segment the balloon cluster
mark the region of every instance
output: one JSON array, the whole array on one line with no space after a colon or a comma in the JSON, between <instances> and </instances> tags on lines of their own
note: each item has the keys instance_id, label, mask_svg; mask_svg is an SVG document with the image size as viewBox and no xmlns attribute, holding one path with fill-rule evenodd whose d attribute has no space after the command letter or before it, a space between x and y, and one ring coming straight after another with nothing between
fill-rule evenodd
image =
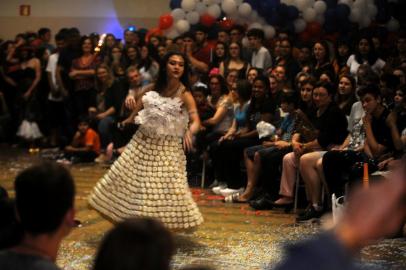
<instances>
[{"instance_id":1,"label":"balloon cluster","mask_svg":"<svg viewBox=\"0 0 406 270\"><path fill-rule=\"evenodd\" d=\"M395 18L388 16L388 12L382 7L386 1L382 0L288 0L170 0L171 12L160 16L159 21L159 28L168 38L174 38L190 30L192 26L199 23L211 28L216 22L223 28L228 29L236 23L247 26L247 28L259 28L264 30L266 38L272 38L275 34L275 28L283 28L305 36L318 36L321 32L330 33L341 31L346 31L355 26L362 28L368 27L373 21L378 20L386 25L389 31L396 31L399 27L399 23Z\"/></svg>"}]
</instances>

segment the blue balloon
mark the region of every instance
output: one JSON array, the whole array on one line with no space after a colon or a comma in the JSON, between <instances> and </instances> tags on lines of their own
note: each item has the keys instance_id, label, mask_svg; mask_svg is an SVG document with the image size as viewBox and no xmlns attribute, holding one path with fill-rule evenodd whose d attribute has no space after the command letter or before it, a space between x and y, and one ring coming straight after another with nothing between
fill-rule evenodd
<instances>
[{"instance_id":1,"label":"blue balloon","mask_svg":"<svg viewBox=\"0 0 406 270\"><path fill-rule=\"evenodd\" d=\"M324 0L327 5L327 7L328 9L333 8L335 8L337 4L337 0Z\"/></svg>"},{"instance_id":2,"label":"blue balloon","mask_svg":"<svg viewBox=\"0 0 406 270\"><path fill-rule=\"evenodd\" d=\"M323 27L325 31L325 32L329 33L336 32L337 30L337 21L338 23L336 11L335 9L327 9L325 13L325 21Z\"/></svg>"},{"instance_id":3,"label":"blue balloon","mask_svg":"<svg viewBox=\"0 0 406 270\"><path fill-rule=\"evenodd\" d=\"M294 20L298 18L299 16L299 11L297 7L293 6L288 6L287 8L288 16L290 20Z\"/></svg>"},{"instance_id":4,"label":"blue balloon","mask_svg":"<svg viewBox=\"0 0 406 270\"><path fill-rule=\"evenodd\" d=\"M252 9L257 11L259 10L259 6L261 2L260 0L244 0L244 2L250 4L250 5L252 8Z\"/></svg>"},{"instance_id":5,"label":"blue balloon","mask_svg":"<svg viewBox=\"0 0 406 270\"><path fill-rule=\"evenodd\" d=\"M170 3L170 7L172 10L177 8L181 8L181 0L171 0Z\"/></svg>"},{"instance_id":6,"label":"blue balloon","mask_svg":"<svg viewBox=\"0 0 406 270\"><path fill-rule=\"evenodd\" d=\"M348 21L348 18L351 12L350 7L348 5L342 4L338 4L336 7L336 13L335 11L338 20L340 20L340 22L344 22Z\"/></svg>"}]
</instances>

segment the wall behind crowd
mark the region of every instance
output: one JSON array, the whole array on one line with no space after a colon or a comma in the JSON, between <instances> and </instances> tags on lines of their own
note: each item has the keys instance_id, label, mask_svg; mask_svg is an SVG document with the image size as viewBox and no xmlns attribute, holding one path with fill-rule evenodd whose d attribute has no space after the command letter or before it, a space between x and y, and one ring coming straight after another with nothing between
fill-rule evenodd
<instances>
[{"instance_id":1,"label":"wall behind crowd","mask_svg":"<svg viewBox=\"0 0 406 270\"><path fill-rule=\"evenodd\" d=\"M117 38L122 38L122 33L123 29L130 25L148 28L155 27L159 16L163 13L169 11L169 6L167 1L157 0L27 0L23 1L7 0L0 0L0 38L5 39L13 39L16 33L25 32L28 30L36 31L42 27L49 27L55 34L60 28L67 27L77 27L84 34L88 34L94 32L103 33L112 32ZM30 16L20 16L20 5L30 5Z\"/></svg>"}]
</instances>

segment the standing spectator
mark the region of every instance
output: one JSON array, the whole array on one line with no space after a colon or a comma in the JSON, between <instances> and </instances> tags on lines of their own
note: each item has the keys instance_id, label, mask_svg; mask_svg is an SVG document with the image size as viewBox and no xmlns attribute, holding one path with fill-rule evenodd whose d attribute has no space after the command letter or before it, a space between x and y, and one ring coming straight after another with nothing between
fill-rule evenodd
<instances>
[{"instance_id":1,"label":"standing spectator","mask_svg":"<svg viewBox=\"0 0 406 270\"><path fill-rule=\"evenodd\" d=\"M90 38L84 35L81 40L81 56L73 60L70 72L69 73L70 78L73 80L74 84L73 101L74 101L75 113L78 115L82 115L87 114L89 107L96 105L96 94L94 78L95 72L95 68L99 62L98 57L94 53L94 47Z\"/></svg>"},{"instance_id":2,"label":"standing spectator","mask_svg":"<svg viewBox=\"0 0 406 270\"><path fill-rule=\"evenodd\" d=\"M268 68L272 66L272 61L271 56L268 50L263 45L264 38L265 38L263 30L254 28L252 29L248 30L247 35L249 42L250 47L253 51L253 53L251 59L251 64L252 66L262 70L262 71L266 71Z\"/></svg>"},{"instance_id":3,"label":"standing spectator","mask_svg":"<svg viewBox=\"0 0 406 270\"><path fill-rule=\"evenodd\" d=\"M68 128L67 118L67 114L64 101L67 98L68 94L64 88L60 85L58 83L56 75L57 69L57 65L60 52L65 46L64 37L63 33L58 33L55 37L55 41L57 46L55 54L50 55L46 69L47 75L50 91L48 95L48 111L49 109L48 117L50 129L50 137L49 142L52 147L58 146L61 140L62 130Z\"/></svg>"},{"instance_id":4,"label":"standing spectator","mask_svg":"<svg viewBox=\"0 0 406 270\"><path fill-rule=\"evenodd\" d=\"M219 67L220 69L220 74L225 77L229 72L229 70L237 70L238 72L238 76L236 76L240 79L245 79L247 74L247 72L250 67L249 63L243 60L242 59L242 45L239 43L231 42L228 48L229 49L228 53L228 57L222 62L221 62Z\"/></svg>"},{"instance_id":5,"label":"standing spectator","mask_svg":"<svg viewBox=\"0 0 406 270\"><path fill-rule=\"evenodd\" d=\"M38 31L38 37L41 41L41 43L39 47L45 48L48 52L49 55L53 53L55 49L55 46L51 44L50 45L51 37L51 30L48 28L40 28Z\"/></svg>"}]
</instances>

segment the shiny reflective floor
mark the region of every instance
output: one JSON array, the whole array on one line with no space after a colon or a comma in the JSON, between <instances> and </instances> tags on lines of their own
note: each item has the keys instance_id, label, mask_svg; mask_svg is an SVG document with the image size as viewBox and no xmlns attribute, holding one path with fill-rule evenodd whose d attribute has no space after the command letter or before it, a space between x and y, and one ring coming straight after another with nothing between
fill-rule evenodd
<instances>
[{"instance_id":1,"label":"shiny reflective floor","mask_svg":"<svg viewBox=\"0 0 406 270\"><path fill-rule=\"evenodd\" d=\"M283 257L283 245L308 237L322 229L316 224L305 224L297 225L294 221L294 214L286 214L282 211L277 210L267 211L254 211L246 204L226 204L221 201L222 197L213 195L209 190L192 188L193 195L205 219L204 223L193 232L175 234L177 249L172 263L175 270L187 265L207 265L217 269L262 269L274 266ZM76 182L77 192L76 201L77 219L81 221L82 226L74 229L70 235L63 241L57 262L63 269L90 269L95 251L102 237L113 225L102 217L95 211L89 208L87 204L87 198L96 182L106 171L109 166L97 164L80 164L70 166ZM365 248L361 255L361 265L378 269L406 269L406 239L388 239L376 245ZM12 187L13 179L18 172L41 158L40 154L31 155L22 150L0 146L0 183L13 195Z\"/></svg>"}]
</instances>

